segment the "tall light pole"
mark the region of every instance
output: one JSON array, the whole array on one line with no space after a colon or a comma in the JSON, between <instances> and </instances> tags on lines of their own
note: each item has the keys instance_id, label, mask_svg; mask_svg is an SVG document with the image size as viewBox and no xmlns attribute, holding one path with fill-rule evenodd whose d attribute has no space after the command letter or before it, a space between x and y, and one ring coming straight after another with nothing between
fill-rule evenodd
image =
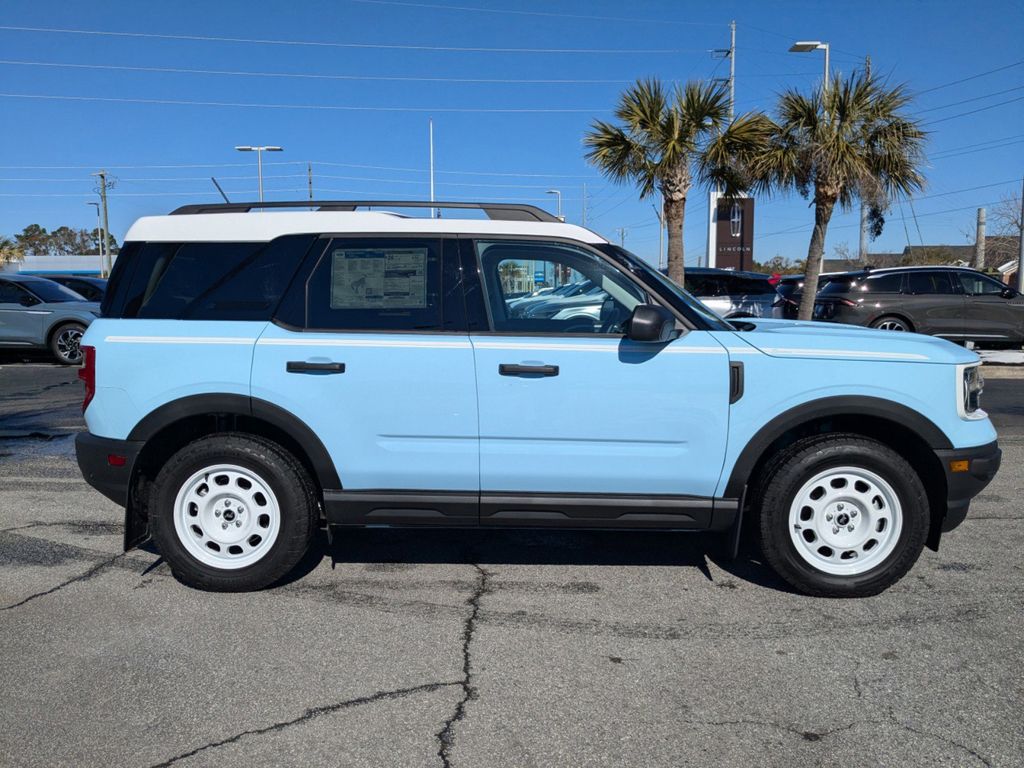
<instances>
[{"instance_id":1,"label":"tall light pole","mask_svg":"<svg viewBox=\"0 0 1024 768\"><path fill-rule=\"evenodd\" d=\"M824 50L824 74L822 91L824 92L828 87L829 83L830 51L829 43L820 41L797 41L789 48L789 52L811 52L817 50Z\"/></svg>"},{"instance_id":2,"label":"tall light pole","mask_svg":"<svg viewBox=\"0 0 1024 768\"><path fill-rule=\"evenodd\" d=\"M258 201L263 203L263 173L262 154L264 151L273 152L280 152L284 149L279 146L236 146L235 150L245 152L256 152L258 160Z\"/></svg>"},{"instance_id":3,"label":"tall light pole","mask_svg":"<svg viewBox=\"0 0 1024 768\"><path fill-rule=\"evenodd\" d=\"M552 190L547 190L546 194L552 194L556 196L557 202L557 217L560 221L564 221L564 217L562 211L562 195L560 190L554 189L550 189Z\"/></svg>"},{"instance_id":4,"label":"tall light pole","mask_svg":"<svg viewBox=\"0 0 1024 768\"><path fill-rule=\"evenodd\" d=\"M104 259L104 247L106 238L103 232L100 209L100 203L96 202L88 202L85 204L95 207L97 218L97 241L101 266L101 270L105 262Z\"/></svg>"}]
</instances>

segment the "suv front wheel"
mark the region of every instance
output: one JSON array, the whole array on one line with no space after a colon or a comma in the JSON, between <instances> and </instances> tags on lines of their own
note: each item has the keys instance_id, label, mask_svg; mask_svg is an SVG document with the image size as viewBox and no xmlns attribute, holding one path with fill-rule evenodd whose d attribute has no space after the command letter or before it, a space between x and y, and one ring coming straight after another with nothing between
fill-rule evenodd
<instances>
[{"instance_id":1,"label":"suv front wheel","mask_svg":"<svg viewBox=\"0 0 1024 768\"><path fill-rule=\"evenodd\" d=\"M296 566L307 550L317 526L318 512L315 493L307 472L292 455L270 440L247 434L223 433L198 439L182 448L167 462L152 485L149 508L150 529L160 551L177 578L189 586L216 591L241 591L259 589L277 581Z\"/></svg>"},{"instance_id":2,"label":"suv front wheel","mask_svg":"<svg viewBox=\"0 0 1024 768\"><path fill-rule=\"evenodd\" d=\"M798 441L778 455L767 465L759 491L761 544L765 558L780 575L795 588L807 594L837 597L854 597L878 594L900 579L918 559L928 534L930 515L925 489L913 467L899 454L879 442L853 434L836 434L811 437Z\"/></svg>"}]
</instances>

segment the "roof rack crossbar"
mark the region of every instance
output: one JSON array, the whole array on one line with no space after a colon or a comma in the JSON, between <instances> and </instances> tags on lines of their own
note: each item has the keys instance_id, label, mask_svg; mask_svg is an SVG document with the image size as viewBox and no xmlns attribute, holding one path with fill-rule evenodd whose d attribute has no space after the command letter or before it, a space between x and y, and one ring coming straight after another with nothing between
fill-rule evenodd
<instances>
[{"instance_id":1,"label":"roof rack crossbar","mask_svg":"<svg viewBox=\"0 0 1024 768\"><path fill-rule=\"evenodd\" d=\"M558 218L537 206L522 204L471 202L425 201L363 201L317 201L303 200L299 201L284 201L232 203L194 204L182 206L172 211L170 215L186 215L220 213L242 213L263 209L305 208L320 211L354 211L358 208L427 208L450 209L475 209L484 211L490 220L560 222Z\"/></svg>"}]
</instances>

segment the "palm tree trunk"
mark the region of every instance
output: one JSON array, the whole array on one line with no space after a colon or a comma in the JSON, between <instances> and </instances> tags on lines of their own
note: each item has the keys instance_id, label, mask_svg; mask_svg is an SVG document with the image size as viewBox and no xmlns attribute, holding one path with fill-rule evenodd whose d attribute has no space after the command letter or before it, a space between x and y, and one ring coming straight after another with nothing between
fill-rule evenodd
<instances>
[{"instance_id":1,"label":"palm tree trunk","mask_svg":"<svg viewBox=\"0 0 1024 768\"><path fill-rule=\"evenodd\" d=\"M802 296L798 316L799 320L811 320L813 312L824 250L826 232L836 201L835 197L815 195L815 224L809 246L807 259L805 267L805 276Z\"/></svg>"},{"instance_id":2,"label":"palm tree trunk","mask_svg":"<svg viewBox=\"0 0 1024 768\"><path fill-rule=\"evenodd\" d=\"M668 277L682 286L684 280L684 258L683 227L685 215L685 197L674 200L666 196L663 205L664 218L666 223L668 239Z\"/></svg>"}]
</instances>

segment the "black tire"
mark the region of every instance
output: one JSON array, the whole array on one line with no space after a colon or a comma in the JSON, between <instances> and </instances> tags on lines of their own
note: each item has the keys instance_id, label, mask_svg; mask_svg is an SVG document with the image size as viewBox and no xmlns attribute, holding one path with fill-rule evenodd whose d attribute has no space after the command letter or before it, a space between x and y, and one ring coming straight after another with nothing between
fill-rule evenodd
<instances>
[{"instance_id":1,"label":"black tire","mask_svg":"<svg viewBox=\"0 0 1024 768\"><path fill-rule=\"evenodd\" d=\"M880 593L904 576L920 556L929 531L930 512L925 489L915 470L901 455L879 442L856 434L836 433L802 439L781 451L767 463L755 488L753 511L758 514L760 543L764 558L782 578L797 590L809 595L836 597L863 597ZM835 575L816 568L798 553L790 534L790 508L802 486L823 470L840 466L865 469L879 476L889 484L897 496L901 508L902 528L891 553L870 570L854 575Z\"/></svg>"},{"instance_id":2,"label":"black tire","mask_svg":"<svg viewBox=\"0 0 1024 768\"><path fill-rule=\"evenodd\" d=\"M244 433L220 433L198 439L182 448L167 461L151 486L148 506L150 531L161 553L178 579L187 585L203 590L231 592L257 590L275 583L291 571L304 556L318 527L319 511L316 491L305 469L294 456L270 440ZM218 464L236 465L253 473L269 485L280 506L280 527L276 539L261 558L250 565L235 569L214 567L199 560L187 550L179 538L174 521L175 501L180 489L195 473Z\"/></svg>"},{"instance_id":3,"label":"black tire","mask_svg":"<svg viewBox=\"0 0 1024 768\"><path fill-rule=\"evenodd\" d=\"M874 320L870 325L871 328L888 330L898 332L913 332L913 328L908 321L900 317L892 315L887 315Z\"/></svg>"},{"instance_id":4,"label":"black tire","mask_svg":"<svg viewBox=\"0 0 1024 768\"><path fill-rule=\"evenodd\" d=\"M84 324L76 322L68 322L60 325L51 333L49 345L51 352L58 362L64 365L80 365L82 361L82 354L80 350L80 340L86 329Z\"/></svg>"}]
</instances>

